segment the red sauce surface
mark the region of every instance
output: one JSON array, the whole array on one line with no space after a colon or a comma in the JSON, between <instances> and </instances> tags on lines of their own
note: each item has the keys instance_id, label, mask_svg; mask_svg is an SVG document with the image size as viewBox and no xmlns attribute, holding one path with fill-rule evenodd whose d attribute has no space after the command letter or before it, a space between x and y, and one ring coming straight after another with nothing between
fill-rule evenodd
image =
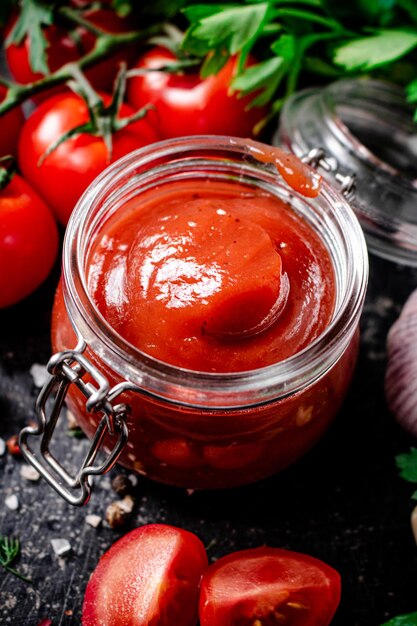
<instances>
[{"instance_id":1,"label":"red sauce surface","mask_svg":"<svg viewBox=\"0 0 417 626\"><path fill-rule=\"evenodd\" d=\"M327 249L308 224L281 200L264 192L232 183L198 181L169 184L133 200L98 235L92 245L88 265L88 286L99 310L113 328L129 342L144 352L162 361L192 370L219 372L250 370L278 362L302 350L324 330L331 320L335 298L335 275Z\"/></svg>"}]
</instances>

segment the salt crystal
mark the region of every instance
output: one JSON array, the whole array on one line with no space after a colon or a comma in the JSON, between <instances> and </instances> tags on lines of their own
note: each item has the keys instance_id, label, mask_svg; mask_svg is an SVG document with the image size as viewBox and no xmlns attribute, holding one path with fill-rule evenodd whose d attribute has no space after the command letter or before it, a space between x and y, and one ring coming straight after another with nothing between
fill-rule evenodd
<instances>
[{"instance_id":1,"label":"salt crystal","mask_svg":"<svg viewBox=\"0 0 417 626\"><path fill-rule=\"evenodd\" d=\"M30 371L35 386L41 388L45 383L48 379L49 375L47 368L43 365L35 363L31 366Z\"/></svg>"},{"instance_id":2,"label":"salt crystal","mask_svg":"<svg viewBox=\"0 0 417 626\"><path fill-rule=\"evenodd\" d=\"M6 441L5 443L4 439L0 438L0 457L4 455L6 451Z\"/></svg>"},{"instance_id":3,"label":"salt crystal","mask_svg":"<svg viewBox=\"0 0 417 626\"><path fill-rule=\"evenodd\" d=\"M99 516L94 514L90 514L85 517L85 522L94 528L96 528L101 524L102 518Z\"/></svg>"},{"instance_id":4,"label":"salt crystal","mask_svg":"<svg viewBox=\"0 0 417 626\"><path fill-rule=\"evenodd\" d=\"M134 474L129 474L128 477L133 487L136 487L138 483L138 477Z\"/></svg>"},{"instance_id":5,"label":"salt crystal","mask_svg":"<svg viewBox=\"0 0 417 626\"><path fill-rule=\"evenodd\" d=\"M36 469L29 465L25 464L21 466L20 473L21 477L25 479L33 482L37 482L40 478L40 475Z\"/></svg>"},{"instance_id":6,"label":"salt crystal","mask_svg":"<svg viewBox=\"0 0 417 626\"><path fill-rule=\"evenodd\" d=\"M58 556L63 556L67 554L71 551L71 546L68 540L63 538L59 538L55 539L51 539L51 543L54 553Z\"/></svg>"},{"instance_id":7,"label":"salt crystal","mask_svg":"<svg viewBox=\"0 0 417 626\"><path fill-rule=\"evenodd\" d=\"M5 504L10 510L14 511L18 510L19 506L19 501L16 495L12 494L5 499Z\"/></svg>"}]
</instances>

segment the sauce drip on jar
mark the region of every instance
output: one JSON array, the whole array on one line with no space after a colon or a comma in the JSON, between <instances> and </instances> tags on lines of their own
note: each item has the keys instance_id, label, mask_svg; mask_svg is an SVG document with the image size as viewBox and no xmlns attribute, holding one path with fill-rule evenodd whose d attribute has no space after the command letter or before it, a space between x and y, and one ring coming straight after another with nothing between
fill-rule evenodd
<instances>
[{"instance_id":1,"label":"sauce drip on jar","mask_svg":"<svg viewBox=\"0 0 417 626\"><path fill-rule=\"evenodd\" d=\"M113 218L91 245L88 279L89 288L98 309L114 329L126 340L145 353L167 363L196 371L229 372L260 368L286 359L306 347L328 326L333 312L335 296L335 275L329 253L319 237L302 217L281 200L271 194L242 185L209 180L165 185L147 197L142 194L140 201L132 200L119 218ZM303 164L291 173L293 184L312 196L316 178L303 175ZM275 155L263 155L264 160L280 158Z\"/></svg>"},{"instance_id":2,"label":"sauce drip on jar","mask_svg":"<svg viewBox=\"0 0 417 626\"><path fill-rule=\"evenodd\" d=\"M303 195L312 198L317 197L320 191L322 178L316 171L309 166L305 164L297 157L276 147L268 146L250 139L246 139L245 142L248 153L260 162L273 165L288 184L292 188Z\"/></svg>"}]
</instances>

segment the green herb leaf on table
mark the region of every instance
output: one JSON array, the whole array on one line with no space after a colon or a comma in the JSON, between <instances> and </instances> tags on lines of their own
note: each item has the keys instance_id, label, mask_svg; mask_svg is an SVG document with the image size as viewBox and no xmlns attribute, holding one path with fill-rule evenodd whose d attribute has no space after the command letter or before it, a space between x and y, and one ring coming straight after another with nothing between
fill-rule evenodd
<instances>
[{"instance_id":1,"label":"green herb leaf on table","mask_svg":"<svg viewBox=\"0 0 417 626\"><path fill-rule=\"evenodd\" d=\"M406 90L407 101L413 104L417 104L417 79L415 79L406 85L406 87L405 92ZM414 114L414 121L417 122L417 109Z\"/></svg>"},{"instance_id":2,"label":"green herb leaf on table","mask_svg":"<svg viewBox=\"0 0 417 626\"><path fill-rule=\"evenodd\" d=\"M401 454L396 456L395 459L397 467L400 471L400 476L409 482L417 483L417 448L410 447L410 452Z\"/></svg>"},{"instance_id":3,"label":"green herb leaf on table","mask_svg":"<svg viewBox=\"0 0 417 626\"><path fill-rule=\"evenodd\" d=\"M20 541L16 538L11 538L1 535L0 536L0 565L7 571L25 582L32 582L28 578L21 574L13 568L11 566L20 553Z\"/></svg>"},{"instance_id":4,"label":"green herb leaf on table","mask_svg":"<svg viewBox=\"0 0 417 626\"><path fill-rule=\"evenodd\" d=\"M54 19L55 3L38 0L22 0L19 16L6 41L6 47L12 43L20 45L27 36L30 42L30 64L33 71L45 74L49 73L46 57L46 52L48 44L43 31L44 26L53 25Z\"/></svg>"},{"instance_id":5,"label":"green herb leaf on table","mask_svg":"<svg viewBox=\"0 0 417 626\"><path fill-rule=\"evenodd\" d=\"M349 71L368 71L383 66L396 60L402 57L417 47L417 29L405 29L388 29L380 30L374 34L366 37L361 37L337 47L335 50L333 59L336 64L342 66Z\"/></svg>"},{"instance_id":6,"label":"green herb leaf on table","mask_svg":"<svg viewBox=\"0 0 417 626\"><path fill-rule=\"evenodd\" d=\"M395 617L382 625L383 626L417 626L417 612L414 613Z\"/></svg>"},{"instance_id":7,"label":"green herb leaf on table","mask_svg":"<svg viewBox=\"0 0 417 626\"><path fill-rule=\"evenodd\" d=\"M407 100L411 103L416 103L417 101L417 79L416 79L412 81L406 86L406 90Z\"/></svg>"}]
</instances>

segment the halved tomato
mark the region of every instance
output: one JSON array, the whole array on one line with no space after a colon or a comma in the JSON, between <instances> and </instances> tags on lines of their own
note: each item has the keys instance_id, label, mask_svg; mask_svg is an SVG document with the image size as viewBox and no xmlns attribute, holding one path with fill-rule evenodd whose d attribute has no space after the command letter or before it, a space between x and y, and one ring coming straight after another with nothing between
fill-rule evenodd
<instances>
[{"instance_id":1,"label":"halved tomato","mask_svg":"<svg viewBox=\"0 0 417 626\"><path fill-rule=\"evenodd\" d=\"M233 553L220 559L209 567L204 574L201 585L199 614L201 626L328 626L340 602L340 576L334 569L319 560L303 554L276 548L262 547Z\"/></svg>"},{"instance_id":2,"label":"halved tomato","mask_svg":"<svg viewBox=\"0 0 417 626\"><path fill-rule=\"evenodd\" d=\"M158 524L151 524L135 529L124 536L109 549L100 560L88 583L83 604L82 621L83 626L195 626L197 622L199 586L202 574L207 566L207 558L204 546L197 536L187 531L175 527Z\"/></svg>"}]
</instances>

